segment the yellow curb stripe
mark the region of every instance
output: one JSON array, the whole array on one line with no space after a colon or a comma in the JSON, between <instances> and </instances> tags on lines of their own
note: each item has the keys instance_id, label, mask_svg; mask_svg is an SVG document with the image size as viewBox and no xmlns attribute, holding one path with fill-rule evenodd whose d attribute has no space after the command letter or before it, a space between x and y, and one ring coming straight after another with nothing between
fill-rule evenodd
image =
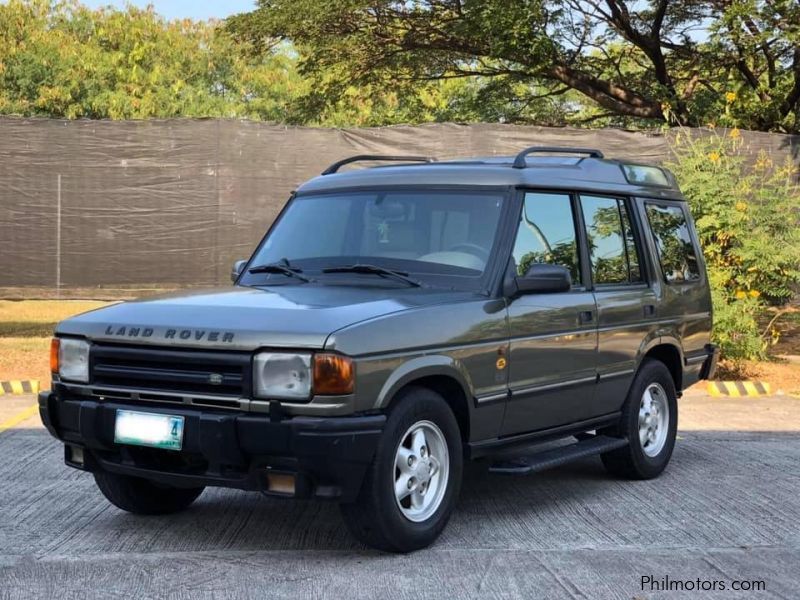
<instances>
[{"instance_id":1,"label":"yellow curb stripe","mask_svg":"<svg viewBox=\"0 0 800 600\"><path fill-rule=\"evenodd\" d=\"M39 393L40 385L38 380L14 380L10 381L0 381L0 396L5 395L11 395L34 394Z\"/></svg>"},{"instance_id":2,"label":"yellow curb stripe","mask_svg":"<svg viewBox=\"0 0 800 600\"><path fill-rule=\"evenodd\" d=\"M32 406L21 412L13 416L9 419L0 423L0 434L6 430L14 427L27 420L37 414L39 409L38 404Z\"/></svg>"},{"instance_id":3,"label":"yellow curb stripe","mask_svg":"<svg viewBox=\"0 0 800 600\"><path fill-rule=\"evenodd\" d=\"M770 395L770 384L763 382L739 381L710 381L707 386L708 393L713 397L752 397L766 395Z\"/></svg>"}]
</instances>

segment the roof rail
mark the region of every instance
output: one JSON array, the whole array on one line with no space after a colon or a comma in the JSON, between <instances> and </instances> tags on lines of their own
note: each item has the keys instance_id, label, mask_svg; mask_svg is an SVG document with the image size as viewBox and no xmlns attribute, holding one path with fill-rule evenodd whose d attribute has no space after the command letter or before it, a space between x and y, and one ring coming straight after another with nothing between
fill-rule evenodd
<instances>
[{"instance_id":1,"label":"roof rail","mask_svg":"<svg viewBox=\"0 0 800 600\"><path fill-rule=\"evenodd\" d=\"M327 175L335 173L343 166L354 162L363 161L390 161L413 162L426 162L428 163L435 162L436 158L421 156L387 155L358 155L343 159L332 164L321 173L321 175Z\"/></svg>"},{"instance_id":2,"label":"roof rail","mask_svg":"<svg viewBox=\"0 0 800 600\"><path fill-rule=\"evenodd\" d=\"M538 146L533 146L524 149L516 155L512 167L521 169L527 167L526 158L529 154L538 153L554 153L577 154L586 154L594 158L603 158L604 156L602 152L596 149L583 148Z\"/></svg>"}]
</instances>

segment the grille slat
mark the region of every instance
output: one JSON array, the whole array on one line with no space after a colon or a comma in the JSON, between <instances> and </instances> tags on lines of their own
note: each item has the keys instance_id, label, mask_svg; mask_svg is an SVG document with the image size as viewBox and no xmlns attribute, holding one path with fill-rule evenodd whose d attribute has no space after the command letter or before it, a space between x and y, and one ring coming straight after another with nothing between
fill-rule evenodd
<instances>
[{"instance_id":1,"label":"grille slat","mask_svg":"<svg viewBox=\"0 0 800 600\"><path fill-rule=\"evenodd\" d=\"M95 344L91 352L92 385L120 387L146 391L159 391L241 398L249 397L251 375L250 354L241 352L214 352L187 350Z\"/></svg>"}]
</instances>

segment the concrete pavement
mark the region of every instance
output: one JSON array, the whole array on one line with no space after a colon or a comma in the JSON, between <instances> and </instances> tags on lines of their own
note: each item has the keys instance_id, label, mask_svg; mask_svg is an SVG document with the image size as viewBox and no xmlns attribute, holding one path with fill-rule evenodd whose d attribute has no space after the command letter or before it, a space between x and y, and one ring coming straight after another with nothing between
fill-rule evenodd
<instances>
[{"instance_id":1,"label":"concrete pavement","mask_svg":"<svg viewBox=\"0 0 800 600\"><path fill-rule=\"evenodd\" d=\"M350 538L333 503L282 501L236 491L208 489L187 512L170 517L135 517L110 506L95 488L91 476L64 467L61 446L32 420L0 433L0 590L0 598L186 597L379 598L726 598L796 598L800 593L800 524L800 435L794 432L681 431L671 466L661 478L647 482L618 481L606 476L597 457L529 477L503 477L476 471L467 476L457 510L440 540L430 549L405 556L382 555L362 547ZM664 593L641 588L642 578L717 582L717 592ZM763 580L766 592L731 591L733 580Z\"/></svg>"}]
</instances>

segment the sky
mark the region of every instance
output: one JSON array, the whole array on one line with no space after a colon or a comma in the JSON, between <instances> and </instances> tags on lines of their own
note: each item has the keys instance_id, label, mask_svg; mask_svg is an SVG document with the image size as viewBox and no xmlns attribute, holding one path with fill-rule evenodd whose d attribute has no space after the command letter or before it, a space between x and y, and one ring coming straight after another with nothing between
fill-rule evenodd
<instances>
[{"instance_id":1,"label":"sky","mask_svg":"<svg viewBox=\"0 0 800 600\"><path fill-rule=\"evenodd\" d=\"M210 18L222 19L233 14L251 11L255 6L255 0L170 0L82 0L82 4L94 8L111 5L118 8L124 8L127 3L144 8L151 3L154 7L156 12L167 19L175 19L190 18L196 20L206 20Z\"/></svg>"}]
</instances>

